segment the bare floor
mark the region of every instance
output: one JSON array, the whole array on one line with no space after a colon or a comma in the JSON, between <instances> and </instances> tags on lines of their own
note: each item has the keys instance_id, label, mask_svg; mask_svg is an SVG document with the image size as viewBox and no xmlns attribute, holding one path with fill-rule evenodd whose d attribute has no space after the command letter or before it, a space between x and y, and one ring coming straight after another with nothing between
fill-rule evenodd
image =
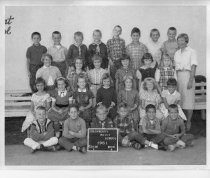
<instances>
[{"instance_id":1,"label":"bare floor","mask_svg":"<svg viewBox=\"0 0 210 178\"><path fill-rule=\"evenodd\" d=\"M105 152L101 153L95 152L89 152L84 155L78 152L67 152L63 150L55 152L44 152L38 151L32 154L30 153L28 148L22 145L6 145L5 150L5 165L11 166L14 165L19 166L23 165L27 166L34 165L66 165L72 166L75 165L206 165L206 138L201 137L195 140L195 144L193 147L189 147L185 149L178 149L173 152L153 150L154 149L146 148L139 151L129 148L119 148L119 152L115 152L109 153Z\"/></svg>"}]
</instances>

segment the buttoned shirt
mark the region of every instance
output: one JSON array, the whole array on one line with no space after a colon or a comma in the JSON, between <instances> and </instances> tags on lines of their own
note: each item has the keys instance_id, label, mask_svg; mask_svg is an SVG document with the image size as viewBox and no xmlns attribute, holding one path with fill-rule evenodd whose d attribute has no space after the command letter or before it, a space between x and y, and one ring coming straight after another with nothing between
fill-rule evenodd
<instances>
[{"instance_id":1,"label":"buttoned shirt","mask_svg":"<svg viewBox=\"0 0 210 178\"><path fill-rule=\"evenodd\" d=\"M138 69L141 65L142 67L142 63L141 60L144 54L148 52L148 48L142 43L141 42L135 43L131 42L133 43L128 44L126 47L126 53L130 56L131 60L132 66L134 69Z\"/></svg>"},{"instance_id":2,"label":"buttoned shirt","mask_svg":"<svg viewBox=\"0 0 210 178\"><path fill-rule=\"evenodd\" d=\"M176 52L174 57L176 70L190 70L191 72L191 67L192 65L196 65L197 67L198 63L197 60L197 56L195 50L187 46L182 52L180 48L177 52Z\"/></svg>"},{"instance_id":3,"label":"buttoned shirt","mask_svg":"<svg viewBox=\"0 0 210 178\"><path fill-rule=\"evenodd\" d=\"M55 46L57 45L54 45L48 48L48 53L51 54L54 62L61 62L65 61L67 53L67 48L61 45Z\"/></svg>"}]
</instances>

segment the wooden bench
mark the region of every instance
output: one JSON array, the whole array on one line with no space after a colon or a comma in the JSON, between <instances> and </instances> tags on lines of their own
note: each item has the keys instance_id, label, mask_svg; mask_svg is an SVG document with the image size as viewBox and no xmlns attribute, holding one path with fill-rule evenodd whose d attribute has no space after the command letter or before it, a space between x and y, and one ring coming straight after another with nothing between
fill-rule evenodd
<instances>
[{"instance_id":1,"label":"wooden bench","mask_svg":"<svg viewBox=\"0 0 210 178\"><path fill-rule=\"evenodd\" d=\"M206 118L206 83L204 82L200 82L202 83L196 83L195 86L195 106L194 110L201 110L201 117L204 121Z\"/></svg>"},{"instance_id":2,"label":"wooden bench","mask_svg":"<svg viewBox=\"0 0 210 178\"><path fill-rule=\"evenodd\" d=\"M15 91L6 91L5 96L5 117L22 117L26 116L26 115L30 109L31 103L31 92L28 90L17 90Z\"/></svg>"}]
</instances>

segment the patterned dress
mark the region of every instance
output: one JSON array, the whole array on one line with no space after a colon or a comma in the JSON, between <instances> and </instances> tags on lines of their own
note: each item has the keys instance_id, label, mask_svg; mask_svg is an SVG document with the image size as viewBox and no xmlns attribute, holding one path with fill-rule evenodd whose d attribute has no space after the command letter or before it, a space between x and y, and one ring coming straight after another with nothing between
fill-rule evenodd
<instances>
[{"instance_id":1,"label":"patterned dress","mask_svg":"<svg viewBox=\"0 0 210 178\"><path fill-rule=\"evenodd\" d=\"M176 80L176 71L171 67L160 67L160 68L156 70L155 78L157 82L158 82L162 90L162 91L166 89L167 89L167 82L169 78L175 78Z\"/></svg>"},{"instance_id":2,"label":"patterned dress","mask_svg":"<svg viewBox=\"0 0 210 178\"><path fill-rule=\"evenodd\" d=\"M94 98L94 97L93 93L89 90L85 89L86 90L82 91L79 89L73 93L73 98L75 101L75 103L79 105L80 108L81 106L86 107L88 104L89 106L89 100ZM87 109L82 112L80 110L80 112L79 116L86 121L87 126L88 128L88 126L92 120L92 116L91 111L92 108L88 108L90 109Z\"/></svg>"},{"instance_id":3,"label":"patterned dress","mask_svg":"<svg viewBox=\"0 0 210 178\"><path fill-rule=\"evenodd\" d=\"M34 107L34 111L36 111L37 107L42 106L46 107L46 102L50 102L50 95L47 93L43 95L37 95L35 92L32 96L31 101L33 103ZM23 123L21 131L24 132L31 124L35 119L35 118L34 114L30 111L29 111L26 116L26 118L24 122Z\"/></svg>"},{"instance_id":4,"label":"patterned dress","mask_svg":"<svg viewBox=\"0 0 210 178\"><path fill-rule=\"evenodd\" d=\"M116 86L118 90L118 91L124 89L124 83L123 81L124 77L128 76L132 76L134 80L132 81L134 81L133 86L134 89L136 89L135 71L134 70L130 68L126 69L122 67L121 69L118 69L115 75L115 78L117 82L117 86Z\"/></svg>"},{"instance_id":5,"label":"patterned dress","mask_svg":"<svg viewBox=\"0 0 210 178\"><path fill-rule=\"evenodd\" d=\"M142 91L141 89L140 94L140 100L144 101L145 103L145 108L148 104L152 104L156 106L156 117L159 119L163 119L163 114L160 110L159 107L159 103L160 105L161 100L160 96L156 90L155 90L151 92L145 91L146 90ZM143 109L143 108L139 106L139 108L140 118L141 118L145 117L146 113L145 109Z\"/></svg>"},{"instance_id":6,"label":"patterned dress","mask_svg":"<svg viewBox=\"0 0 210 178\"><path fill-rule=\"evenodd\" d=\"M134 107L135 103L137 106L138 107L134 110L130 112L131 117L134 121L136 125L137 124L138 126L139 120L139 114L138 110L139 102L139 96L137 91L133 89L133 90L128 91L126 90L121 90L118 94L118 105L122 102L126 103L130 108Z\"/></svg>"},{"instance_id":7,"label":"patterned dress","mask_svg":"<svg viewBox=\"0 0 210 178\"><path fill-rule=\"evenodd\" d=\"M78 87L77 86L77 82L79 75L84 74L84 75L86 79L86 81L88 81L88 77L86 72L84 71L83 71L79 73L78 73L74 70L75 71L71 71L71 70L69 67L68 73L66 78L68 79L70 90L74 92L75 91L76 91ZM88 83L87 86L88 88Z\"/></svg>"}]
</instances>

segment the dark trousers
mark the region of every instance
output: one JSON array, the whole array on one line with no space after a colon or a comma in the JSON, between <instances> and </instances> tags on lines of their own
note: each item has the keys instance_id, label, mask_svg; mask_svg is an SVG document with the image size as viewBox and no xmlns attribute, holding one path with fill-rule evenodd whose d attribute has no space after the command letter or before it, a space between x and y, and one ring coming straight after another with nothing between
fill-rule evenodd
<instances>
[{"instance_id":1,"label":"dark trousers","mask_svg":"<svg viewBox=\"0 0 210 178\"><path fill-rule=\"evenodd\" d=\"M82 147L87 146L87 140L86 136L85 138L74 138L70 139L65 137L61 137L58 142L60 143L58 144L67 150L67 151L71 151L73 146Z\"/></svg>"},{"instance_id":2,"label":"dark trousers","mask_svg":"<svg viewBox=\"0 0 210 178\"><path fill-rule=\"evenodd\" d=\"M118 69L120 69L122 65L120 60L119 59L115 61L113 61L113 65L110 65L110 75L115 85L116 80L115 79L115 75Z\"/></svg>"},{"instance_id":3,"label":"dark trousers","mask_svg":"<svg viewBox=\"0 0 210 178\"><path fill-rule=\"evenodd\" d=\"M36 75L37 70L42 67L42 65L30 64L29 63L29 68L30 76L29 80L30 86L32 93L36 92L37 90L35 85Z\"/></svg>"},{"instance_id":4,"label":"dark trousers","mask_svg":"<svg viewBox=\"0 0 210 178\"><path fill-rule=\"evenodd\" d=\"M146 140L151 141L156 144L159 144L164 138L165 137L161 134L148 134L144 133L143 135Z\"/></svg>"},{"instance_id":5,"label":"dark trousers","mask_svg":"<svg viewBox=\"0 0 210 178\"><path fill-rule=\"evenodd\" d=\"M124 134L119 134L118 137L118 143L120 147L122 145L122 141L125 136L128 136L128 140L129 138L130 142L135 141L141 144L142 145L144 145L145 140L143 136L140 134L136 132L130 132L132 133Z\"/></svg>"},{"instance_id":6,"label":"dark trousers","mask_svg":"<svg viewBox=\"0 0 210 178\"><path fill-rule=\"evenodd\" d=\"M54 62L51 64L59 68L60 71L63 77L65 78L67 73L67 66L65 61L61 62Z\"/></svg>"}]
</instances>

